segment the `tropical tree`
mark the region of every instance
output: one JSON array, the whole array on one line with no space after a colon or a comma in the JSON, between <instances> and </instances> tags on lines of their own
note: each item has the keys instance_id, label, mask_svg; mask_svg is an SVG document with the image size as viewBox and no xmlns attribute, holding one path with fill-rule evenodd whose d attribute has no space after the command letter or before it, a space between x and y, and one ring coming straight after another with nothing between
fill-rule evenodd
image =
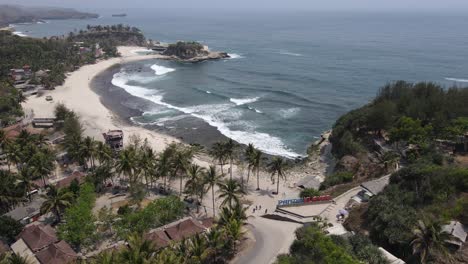
<instances>
[{"instance_id":1,"label":"tropical tree","mask_svg":"<svg viewBox=\"0 0 468 264\"><path fill-rule=\"evenodd\" d=\"M232 208L238 204L240 204L240 197L245 193L242 189L239 183L235 180L228 179L227 181L218 183L218 188L219 186L218 194L219 192L218 198L222 199L221 206L229 206L229 208Z\"/></svg>"},{"instance_id":2,"label":"tropical tree","mask_svg":"<svg viewBox=\"0 0 468 264\"><path fill-rule=\"evenodd\" d=\"M150 188L149 187L149 183L152 182L152 178L155 171L156 165L156 157L152 148L148 147L144 147L142 151L142 154L139 160L139 165L144 177L145 181L146 189Z\"/></svg>"},{"instance_id":3,"label":"tropical tree","mask_svg":"<svg viewBox=\"0 0 468 264\"><path fill-rule=\"evenodd\" d=\"M184 263L183 258L177 255L174 249L170 248L166 248L158 253L151 262L153 264L177 264ZM185 252L181 254L183 254L186 252L184 251Z\"/></svg>"},{"instance_id":4,"label":"tropical tree","mask_svg":"<svg viewBox=\"0 0 468 264\"><path fill-rule=\"evenodd\" d=\"M96 257L90 261L90 264L112 264L117 263L118 256L111 251L101 251Z\"/></svg>"},{"instance_id":5,"label":"tropical tree","mask_svg":"<svg viewBox=\"0 0 468 264\"><path fill-rule=\"evenodd\" d=\"M179 196L181 196L183 191L183 180L185 173L187 169L190 164L194 154L194 152L192 148L185 148L181 146L177 146L176 148L177 148L173 158L172 171L173 173L172 178L174 178L178 175L179 171L185 172L179 175L180 183Z\"/></svg>"},{"instance_id":6,"label":"tropical tree","mask_svg":"<svg viewBox=\"0 0 468 264\"><path fill-rule=\"evenodd\" d=\"M227 158L225 148L225 144L222 142L215 142L209 152L210 155L217 161L220 166L221 170L221 174L223 174L224 176L223 166L225 163Z\"/></svg>"},{"instance_id":7,"label":"tropical tree","mask_svg":"<svg viewBox=\"0 0 468 264\"><path fill-rule=\"evenodd\" d=\"M252 171L253 169L256 173L257 182L257 186L256 190L260 190L259 183L259 174L261 165L262 157L263 153L259 150L255 150L253 153L252 160Z\"/></svg>"},{"instance_id":8,"label":"tropical tree","mask_svg":"<svg viewBox=\"0 0 468 264\"><path fill-rule=\"evenodd\" d=\"M419 256L421 263L427 263L430 258L434 258L441 257L450 258L447 247L447 242L451 240L458 240L454 236L442 230L442 222L432 221L427 221L419 220L416 226L413 231L414 238L411 243L413 250L414 254Z\"/></svg>"},{"instance_id":9,"label":"tropical tree","mask_svg":"<svg viewBox=\"0 0 468 264\"><path fill-rule=\"evenodd\" d=\"M54 156L53 152L48 149L44 149L44 150L33 155L31 159L30 164L32 171L35 176L40 177L43 181L45 187L46 184L46 180L55 168L54 160Z\"/></svg>"},{"instance_id":10,"label":"tropical tree","mask_svg":"<svg viewBox=\"0 0 468 264\"><path fill-rule=\"evenodd\" d=\"M41 214L46 214L44 213L52 212L55 216L57 224L61 222L61 215L67 207L71 206L73 199L73 193L63 188L59 189L53 186L48 186L48 190L45 195L41 195L45 200L41 206L40 210Z\"/></svg>"},{"instance_id":11,"label":"tropical tree","mask_svg":"<svg viewBox=\"0 0 468 264\"><path fill-rule=\"evenodd\" d=\"M229 159L230 167L230 179L232 179L233 169L233 161L235 153L236 145L236 143L231 139L230 139L224 144L225 148L224 147L226 157Z\"/></svg>"},{"instance_id":12,"label":"tropical tree","mask_svg":"<svg viewBox=\"0 0 468 264\"><path fill-rule=\"evenodd\" d=\"M226 243L225 238L223 233L220 229L216 228L211 228L206 234L206 244L207 248L205 252L206 258L210 259L210 263L219 263L222 257L222 253Z\"/></svg>"},{"instance_id":13,"label":"tropical tree","mask_svg":"<svg viewBox=\"0 0 468 264\"><path fill-rule=\"evenodd\" d=\"M95 159L97 155L97 146L96 141L92 138L88 136L83 139L81 146L81 151L82 157L86 160L88 161L84 164L87 164L88 162L91 164L91 168L95 168Z\"/></svg>"},{"instance_id":14,"label":"tropical tree","mask_svg":"<svg viewBox=\"0 0 468 264\"><path fill-rule=\"evenodd\" d=\"M231 219L236 219L243 222L247 219L246 210L248 209L241 204L239 203L232 208L226 207L222 207L217 222L219 226L223 226L227 224L228 224Z\"/></svg>"},{"instance_id":15,"label":"tropical tree","mask_svg":"<svg viewBox=\"0 0 468 264\"><path fill-rule=\"evenodd\" d=\"M201 234L197 234L191 238L190 241L189 254L190 256L189 263L205 263L205 261L207 257L206 250L207 248L206 241Z\"/></svg>"},{"instance_id":16,"label":"tropical tree","mask_svg":"<svg viewBox=\"0 0 468 264\"><path fill-rule=\"evenodd\" d=\"M123 174L123 175L127 176L128 179L131 185L132 184L134 183L137 176L137 156L136 149L132 146L127 148L122 151L121 152L117 161L116 171L121 175Z\"/></svg>"},{"instance_id":17,"label":"tropical tree","mask_svg":"<svg viewBox=\"0 0 468 264\"><path fill-rule=\"evenodd\" d=\"M163 181L164 190L166 191L167 178L170 174L172 167L172 161L174 150L172 147L167 147L159 156L159 158L157 164L157 171L158 177L159 177L163 178L164 182Z\"/></svg>"},{"instance_id":18,"label":"tropical tree","mask_svg":"<svg viewBox=\"0 0 468 264\"><path fill-rule=\"evenodd\" d=\"M247 184L249 181L251 171L254 166L254 158L256 149L255 149L254 145L250 143L247 147L245 151L245 159L247 163L247 168L248 172L247 177Z\"/></svg>"},{"instance_id":19,"label":"tropical tree","mask_svg":"<svg viewBox=\"0 0 468 264\"><path fill-rule=\"evenodd\" d=\"M273 183L275 182L274 176L277 175L277 190L275 194L279 194L279 185L280 179L284 179L286 178L285 171L287 164L284 159L279 157L275 157L268 165L268 169L271 174L271 178Z\"/></svg>"},{"instance_id":20,"label":"tropical tree","mask_svg":"<svg viewBox=\"0 0 468 264\"><path fill-rule=\"evenodd\" d=\"M32 169L28 167L22 167L18 172L17 176L19 181L17 183L21 190L23 190L25 197L26 195L31 202L31 192L33 189L34 185L32 177L33 176Z\"/></svg>"},{"instance_id":21,"label":"tropical tree","mask_svg":"<svg viewBox=\"0 0 468 264\"><path fill-rule=\"evenodd\" d=\"M243 234L242 229L242 223L240 220L233 218L231 218L228 223L224 226L224 228L228 236L228 237L232 243L235 250L235 248L237 243L241 238Z\"/></svg>"},{"instance_id":22,"label":"tropical tree","mask_svg":"<svg viewBox=\"0 0 468 264\"><path fill-rule=\"evenodd\" d=\"M127 238L128 245L125 249L120 252L119 257L120 261L124 263L141 264L146 264L150 260L152 256L156 251L154 245L148 240L144 239L141 235L137 234L132 234Z\"/></svg>"},{"instance_id":23,"label":"tropical tree","mask_svg":"<svg viewBox=\"0 0 468 264\"><path fill-rule=\"evenodd\" d=\"M103 142L99 141L97 141L96 144L96 157L99 162L99 164L110 163L113 159L113 154L112 150L108 145Z\"/></svg>"},{"instance_id":24,"label":"tropical tree","mask_svg":"<svg viewBox=\"0 0 468 264\"><path fill-rule=\"evenodd\" d=\"M0 255L0 264L30 264L34 263L27 257L24 257L20 255L13 253L6 253L8 254L4 254Z\"/></svg>"},{"instance_id":25,"label":"tropical tree","mask_svg":"<svg viewBox=\"0 0 468 264\"><path fill-rule=\"evenodd\" d=\"M213 213L213 217L215 217L215 199L214 186L218 184L223 176L222 174L218 175L215 166L210 166L210 167L206 173L205 176L205 181L209 186L212 192L212 201Z\"/></svg>"},{"instance_id":26,"label":"tropical tree","mask_svg":"<svg viewBox=\"0 0 468 264\"><path fill-rule=\"evenodd\" d=\"M187 170L188 179L185 185L185 193L197 197L197 213L199 210L199 206L202 202L205 191L206 181L205 182L204 171L205 173L204 168L201 167L195 164L190 165Z\"/></svg>"}]
</instances>

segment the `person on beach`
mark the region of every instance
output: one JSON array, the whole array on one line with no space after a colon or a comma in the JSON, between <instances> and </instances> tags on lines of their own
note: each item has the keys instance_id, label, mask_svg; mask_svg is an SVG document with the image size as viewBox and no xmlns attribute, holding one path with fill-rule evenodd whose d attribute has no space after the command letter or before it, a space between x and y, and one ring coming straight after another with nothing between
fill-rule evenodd
<instances>
[{"instance_id":1,"label":"person on beach","mask_svg":"<svg viewBox=\"0 0 468 264\"><path fill-rule=\"evenodd\" d=\"M265 214L267 214L267 209L265 209Z\"/></svg>"}]
</instances>

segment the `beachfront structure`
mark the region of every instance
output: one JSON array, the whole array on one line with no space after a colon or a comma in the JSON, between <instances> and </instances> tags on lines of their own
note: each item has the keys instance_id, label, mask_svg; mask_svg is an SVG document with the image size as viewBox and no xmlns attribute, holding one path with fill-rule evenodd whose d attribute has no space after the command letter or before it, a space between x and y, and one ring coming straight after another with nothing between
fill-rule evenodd
<instances>
[{"instance_id":1,"label":"beachfront structure","mask_svg":"<svg viewBox=\"0 0 468 264\"><path fill-rule=\"evenodd\" d=\"M54 229L49 225L37 224L32 224L23 229L23 231L18 235L17 240L11 247L11 248L15 254L25 257L32 263L45 264L64 264L74 262L77 258L76 252L71 248L69 244L62 240L59 240Z\"/></svg>"},{"instance_id":2,"label":"beachfront structure","mask_svg":"<svg viewBox=\"0 0 468 264\"><path fill-rule=\"evenodd\" d=\"M55 185L58 188L65 188L70 186L72 182L76 180L79 183L77 184L82 184L85 182L86 174L83 173L78 171L74 171L72 174L58 181Z\"/></svg>"},{"instance_id":3,"label":"beachfront structure","mask_svg":"<svg viewBox=\"0 0 468 264\"><path fill-rule=\"evenodd\" d=\"M14 209L5 214L6 215L23 224L28 224L37 221L41 215L40 212L40 208L45 199L41 197L37 197L30 202L17 207Z\"/></svg>"},{"instance_id":4,"label":"beachfront structure","mask_svg":"<svg viewBox=\"0 0 468 264\"><path fill-rule=\"evenodd\" d=\"M209 218L199 221L191 217L188 217L156 229L149 231L145 236L146 239L151 241L155 244L157 248L163 248L168 246L172 242L177 242L183 240L184 238L188 238L197 234L203 233L209 230L213 224L213 219Z\"/></svg>"},{"instance_id":5,"label":"beachfront structure","mask_svg":"<svg viewBox=\"0 0 468 264\"><path fill-rule=\"evenodd\" d=\"M32 75L32 71L30 66L28 65L24 65L23 68L20 68L10 69L10 71L9 75L15 84L23 83L30 79Z\"/></svg>"},{"instance_id":6,"label":"beachfront structure","mask_svg":"<svg viewBox=\"0 0 468 264\"><path fill-rule=\"evenodd\" d=\"M110 130L106 133L103 133L103 136L107 145L109 145L110 148L115 151L119 151L123 149L123 139L124 135L122 130Z\"/></svg>"},{"instance_id":7,"label":"beachfront structure","mask_svg":"<svg viewBox=\"0 0 468 264\"><path fill-rule=\"evenodd\" d=\"M464 225L457 221L450 221L449 224L442 226L442 230L451 235L455 238L448 241L446 242L457 249L463 248L463 244L466 242L467 234L466 230L468 229Z\"/></svg>"}]
</instances>

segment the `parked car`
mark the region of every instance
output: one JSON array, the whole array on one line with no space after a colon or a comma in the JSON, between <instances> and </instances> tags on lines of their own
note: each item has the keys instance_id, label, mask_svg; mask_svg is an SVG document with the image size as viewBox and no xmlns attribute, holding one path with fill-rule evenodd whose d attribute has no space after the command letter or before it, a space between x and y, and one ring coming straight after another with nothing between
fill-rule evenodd
<instances>
[{"instance_id":1,"label":"parked car","mask_svg":"<svg viewBox=\"0 0 468 264\"><path fill-rule=\"evenodd\" d=\"M47 101L53 101L53 100L52 96L48 95L50 96L46 96L45 99Z\"/></svg>"}]
</instances>

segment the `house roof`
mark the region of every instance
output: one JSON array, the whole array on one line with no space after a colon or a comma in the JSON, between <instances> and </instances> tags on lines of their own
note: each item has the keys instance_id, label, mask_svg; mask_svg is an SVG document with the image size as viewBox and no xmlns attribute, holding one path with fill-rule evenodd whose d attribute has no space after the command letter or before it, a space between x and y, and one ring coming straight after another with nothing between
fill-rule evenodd
<instances>
[{"instance_id":1,"label":"house roof","mask_svg":"<svg viewBox=\"0 0 468 264\"><path fill-rule=\"evenodd\" d=\"M201 220L202 225L206 228L211 228L213 226L214 222L214 218L210 217L211 218L206 218Z\"/></svg>"},{"instance_id":2,"label":"house roof","mask_svg":"<svg viewBox=\"0 0 468 264\"><path fill-rule=\"evenodd\" d=\"M365 182L361 184L362 187L367 190L374 195L376 195L383 191L383 190L389 183L390 176L388 175L375 180Z\"/></svg>"},{"instance_id":3,"label":"house roof","mask_svg":"<svg viewBox=\"0 0 468 264\"><path fill-rule=\"evenodd\" d=\"M192 218L187 218L183 220L182 220L171 225L165 228L165 231L171 240L179 241L185 238L195 235L195 234L204 232L206 229L202 224Z\"/></svg>"},{"instance_id":4,"label":"house roof","mask_svg":"<svg viewBox=\"0 0 468 264\"><path fill-rule=\"evenodd\" d=\"M17 239L22 239L33 252L36 252L58 241L55 231L50 225L44 225L40 224L36 225L34 224L24 228L22 232L18 235Z\"/></svg>"},{"instance_id":5,"label":"house roof","mask_svg":"<svg viewBox=\"0 0 468 264\"><path fill-rule=\"evenodd\" d=\"M5 214L6 215L18 221L20 221L27 217L31 217L39 214L40 212L40 208L45 199L41 197L34 198L31 202L20 206Z\"/></svg>"},{"instance_id":6,"label":"house roof","mask_svg":"<svg viewBox=\"0 0 468 264\"><path fill-rule=\"evenodd\" d=\"M56 187L59 188L69 187L73 180L77 179L80 184L84 182L86 174L83 173L78 171L75 171L69 176L63 179L62 179L56 183Z\"/></svg>"},{"instance_id":7,"label":"house roof","mask_svg":"<svg viewBox=\"0 0 468 264\"><path fill-rule=\"evenodd\" d=\"M17 255L21 256L28 259L31 264L40 264L33 252L31 250L21 238L11 245L11 247L12 251Z\"/></svg>"},{"instance_id":8,"label":"house roof","mask_svg":"<svg viewBox=\"0 0 468 264\"><path fill-rule=\"evenodd\" d=\"M145 236L146 239L154 242L156 247L156 248L160 248L168 246L171 240L164 230L160 229L158 229L152 231Z\"/></svg>"},{"instance_id":9,"label":"house roof","mask_svg":"<svg viewBox=\"0 0 468 264\"><path fill-rule=\"evenodd\" d=\"M442 230L446 232L459 239L460 241L455 240L451 241L449 242L460 246L465 242L467 237L467 233L465 232L465 228L460 222L456 221L451 221L449 224L442 227Z\"/></svg>"},{"instance_id":10,"label":"house roof","mask_svg":"<svg viewBox=\"0 0 468 264\"><path fill-rule=\"evenodd\" d=\"M75 251L71 248L69 244L62 240L57 243L53 244L37 253L36 254L37 259L43 264L64 264L72 262L77 259L77 255Z\"/></svg>"},{"instance_id":11,"label":"house roof","mask_svg":"<svg viewBox=\"0 0 468 264\"><path fill-rule=\"evenodd\" d=\"M34 187L39 188L43 188L48 185L51 183L47 180L49 179L45 179L45 183L44 185L44 180L42 179L37 179L32 182Z\"/></svg>"}]
</instances>

